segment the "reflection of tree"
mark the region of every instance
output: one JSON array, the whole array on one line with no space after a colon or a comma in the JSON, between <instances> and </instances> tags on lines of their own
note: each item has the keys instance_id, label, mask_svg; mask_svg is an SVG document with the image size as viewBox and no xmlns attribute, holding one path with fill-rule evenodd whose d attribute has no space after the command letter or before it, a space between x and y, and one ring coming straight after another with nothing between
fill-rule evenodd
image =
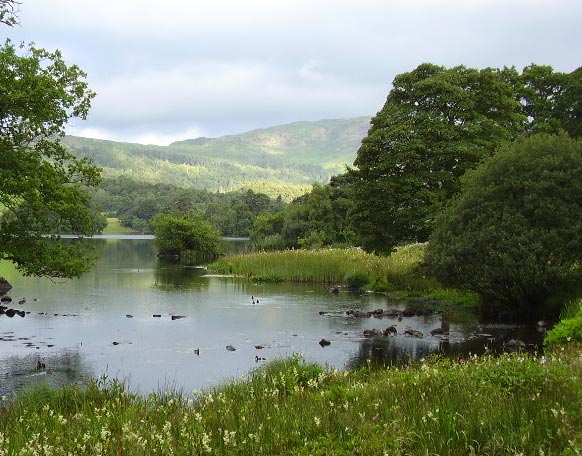
<instances>
[{"instance_id":1,"label":"reflection of tree","mask_svg":"<svg viewBox=\"0 0 582 456\"><path fill-rule=\"evenodd\" d=\"M97 266L98 269L104 268L108 269L113 268L152 268L156 261L155 247L152 239L94 239L98 256L102 259Z\"/></svg>"},{"instance_id":2,"label":"reflection of tree","mask_svg":"<svg viewBox=\"0 0 582 456\"><path fill-rule=\"evenodd\" d=\"M155 286L161 288L197 290L205 290L209 287L209 282L208 278L201 277L208 272L203 268L184 266L178 262L172 262L160 259L155 270Z\"/></svg>"},{"instance_id":3,"label":"reflection of tree","mask_svg":"<svg viewBox=\"0 0 582 456\"><path fill-rule=\"evenodd\" d=\"M38 382L42 382L54 387L60 387L73 384L85 384L91 379L95 377L91 367L83 358L78 349L68 349L46 353L33 353L23 356L10 356L0 361L0 396L11 396L23 387ZM47 367L40 369L36 368L39 361Z\"/></svg>"},{"instance_id":4,"label":"reflection of tree","mask_svg":"<svg viewBox=\"0 0 582 456\"><path fill-rule=\"evenodd\" d=\"M361 340L358 352L347 363L347 368L356 368L364 366L370 360L373 365L382 366L402 366L427 356L437 351L438 347L434 345L426 343L421 339L406 338L398 336L382 338L378 337Z\"/></svg>"}]
</instances>

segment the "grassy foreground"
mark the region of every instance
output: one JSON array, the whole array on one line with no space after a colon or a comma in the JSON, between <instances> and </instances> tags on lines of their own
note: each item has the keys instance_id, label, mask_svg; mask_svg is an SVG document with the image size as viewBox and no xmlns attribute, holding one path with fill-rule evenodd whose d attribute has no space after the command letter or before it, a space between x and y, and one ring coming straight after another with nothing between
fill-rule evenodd
<instances>
[{"instance_id":1,"label":"grassy foreground","mask_svg":"<svg viewBox=\"0 0 582 456\"><path fill-rule=\"evenodd\" d=\"M271 363L244 378L194 396L170 393L144 397L128 393L119 383L100 380L86 389L70 388L59 390L37 387L21 393L17 401L0 412L0 455L199 455L464 455L582 455L582 359L580 345L569 345L543 357L518 354L498 357L483 356L463 360L431 359L417 366L381 370L366 368L356 371L332 372L304 362L298 357Z\"/></svg>"}]
</instances>

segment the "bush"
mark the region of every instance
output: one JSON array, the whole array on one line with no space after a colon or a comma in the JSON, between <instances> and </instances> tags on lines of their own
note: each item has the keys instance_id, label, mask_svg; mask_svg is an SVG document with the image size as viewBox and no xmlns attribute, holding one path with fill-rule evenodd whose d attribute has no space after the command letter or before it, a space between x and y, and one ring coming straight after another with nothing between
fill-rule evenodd
<instances>
[{"instance_id":1,"label":"bush","mask_svg":"<svg viewBox=\"0 0 582 456\"><path fill-rule=\"evenodd\" d=\"M544 340L544 345L550 346L574 342L582 342L582 299L573 300L565 304L561 314L561 321L552 329L548 332Z\"/></svg>"},{"instance_id":2,"label":"bush","mask_svg":"<svg viewBox=\"0 0 582 456\"><path fill-rule=\"evenodd\" d=\"M154 219L152 223L156 238L155 242L161 255L191 255L196 254L203 255L217 255L220 251L220 233L210 223L195 216L183 216L168 214L158 214Z\"/></svg>"},{"instance_id":3,"label":"bush","mask_svg":"<svg viewBox=\"0 0 582 456\"><path fill-rule=\"evenodd\" d=\"M363 272L350 272L344 276L344 281L350 289L359 290L368 284L370 280L367 274Z\"/></svg>"},{"instance_id":4,"label":"bush","mask_svg":"<svg viewBox=\"0 0 582 456\"><path fill-rule=\"evenodd\" d=\"M582 277L582 143L562 133L557 135L536 135L519 141L502 149L463 179L462 192L441 215L438 219L427 250L426 263L428 270L446 285L465 288L477 292L488 300L503 303L506 307L526 312L547 311L543 306L553 294L567 295L563 290L573 290Z\"/></svg>"}]
</instances>

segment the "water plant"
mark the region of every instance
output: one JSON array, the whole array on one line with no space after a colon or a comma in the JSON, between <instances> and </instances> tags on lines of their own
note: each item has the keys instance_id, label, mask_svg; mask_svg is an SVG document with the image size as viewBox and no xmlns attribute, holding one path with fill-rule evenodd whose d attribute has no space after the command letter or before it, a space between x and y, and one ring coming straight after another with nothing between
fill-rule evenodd
<instances>
[{"instance_id":1,"label":"water plant","mask_svg":"<svg viewBox=\"0 0 582 456\"><path fill-rule=\"evenodd\" d=\"M247 253L224 257L213 263L210 268L223 273L242 275L258 280L276 276L279 280L301 282L315 282L333 284L344 284L353 288L366 288L378 292L393 291L415 295L423 295L436 300L441 298L446 302L450 302L468 307L475 307L480 303L475 293L444 289L440 283L423 271L422 264L427 244L417 243L396 248L390 256L381 256L366 252L359 248L340 249L336 248L309 250L293 250Z\"/></svg>"}]
</instances>

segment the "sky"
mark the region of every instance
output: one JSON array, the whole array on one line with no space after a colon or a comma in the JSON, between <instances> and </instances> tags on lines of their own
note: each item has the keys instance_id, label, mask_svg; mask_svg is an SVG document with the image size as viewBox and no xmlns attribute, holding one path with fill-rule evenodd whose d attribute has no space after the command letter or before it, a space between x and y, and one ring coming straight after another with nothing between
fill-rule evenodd
<instances>
[{"instance_id":1,"label":"sky","mask_svg":"<svg viewBox=\"0 0 582 456\"><path fill-rule=\"evenodd\" d=\"M20 26L0 28L0 38L31 42L48 50L61 49L67 64L76 64L88 74L89 87L97 93L87 120L73 119L66 133L94 138L162 145L175 141L202 136L215 137L299 121L372 116L382 108L395 76L426 62L449 67L460 65L476 68L514 66L520 70L532 63L551 66L557 71L570 72L582 65L582 0L202 0L20 0Z\"/></svg>"}]
</instances>

